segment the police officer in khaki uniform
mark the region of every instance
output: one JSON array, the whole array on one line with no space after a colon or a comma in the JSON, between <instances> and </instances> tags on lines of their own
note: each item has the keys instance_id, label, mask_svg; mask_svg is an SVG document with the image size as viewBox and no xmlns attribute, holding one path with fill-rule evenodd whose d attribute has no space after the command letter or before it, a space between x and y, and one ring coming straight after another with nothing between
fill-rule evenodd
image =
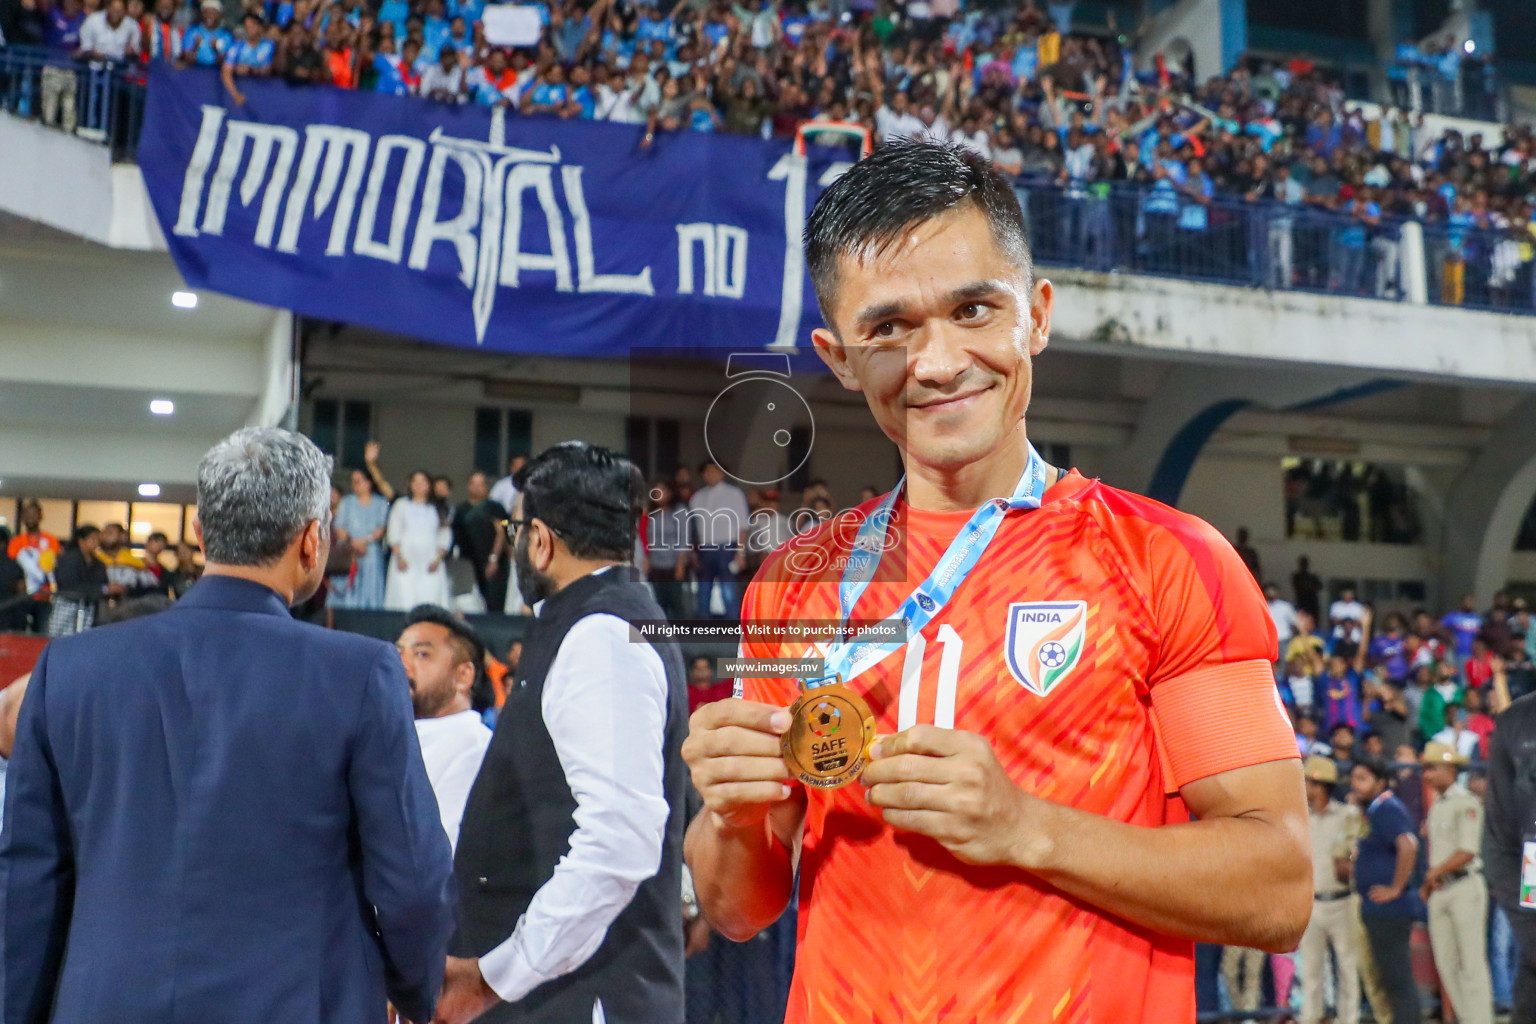
<instances>
[{"instance_id":1,"label":"police officer in khaki uniform","mask_svg":"<svg viewBox=\"0 0 1536 1024\"><path fill-rule=\"evenodd\" d=\"M1466 761L1453 747L1433 742L1426 745L1422 761L1424 781L1438 794L1426 818L1429 867L1421 893L1427 902L1430 940L1443 991L1461 1024L1491 1024L1493 1012L1491 982L1486 946L1488 891L1482 872L1483 803L1457 781L1459 768Z\"/></svg>"},{"instance_id":2,"label":"police officer in khaki uniform","mask_svg":"<svg viewBox=\"0 0 1536 1024\"><path fill-rule=\"evenodd\" d=\"M1310 815L1314 879L1314 901L1311 919L1300 943L1302 998L1300 1024L1320 1024L1324 1016L1325 982L1328 971L1328 951L1331 946L1337 967L1337 1003L1336 1024L1358 1024L1360 1016L1360 995L1357 954L1357 917L1348 882L1350 862L1360 816L1358 808L1331 799L1338 782L1336 763L1324 756L1307 757L1304 766Z\"/></svg>"}]
</instances>

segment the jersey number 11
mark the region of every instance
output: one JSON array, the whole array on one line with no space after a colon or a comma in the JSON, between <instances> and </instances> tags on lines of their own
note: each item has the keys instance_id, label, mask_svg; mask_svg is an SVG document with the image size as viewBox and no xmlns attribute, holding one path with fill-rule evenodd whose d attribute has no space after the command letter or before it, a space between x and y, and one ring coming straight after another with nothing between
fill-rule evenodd
<instances>
[{"instance_id":1,"label":"jersey number 11","mask_svg":"<svg viewBox=\"0 0 1536 1024\"><path fill-rule=\"evenodd\" d=\"M934 708L934 725L948 729L954 728L955 709L959 667L963 648L963 640L948 623L939 625L936 641L942 647L938 677L938 688ZM903 731L917 724L921 684L921 671L927 643L921 632L912 636L905 647L898 703L898 731Z\"/></svg>"}]
</instances>

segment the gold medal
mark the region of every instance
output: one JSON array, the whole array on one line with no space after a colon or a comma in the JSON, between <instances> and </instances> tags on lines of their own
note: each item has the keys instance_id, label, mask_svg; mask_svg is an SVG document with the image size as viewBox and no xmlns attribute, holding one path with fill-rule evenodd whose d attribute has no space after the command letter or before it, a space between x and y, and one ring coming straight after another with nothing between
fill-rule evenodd
<instances>
[{"instance_id":1,"label":"gold medal","mask_svg":"<svg viewBox=\"0 0 1536 1024\"><path fill-rule=\"evenodd\" d=\"M866 702L839 682L806 691L791 707L792 725L781 737L781 754L792 772L806 785L826 789L839 787L857 778L867 763L868 750L875 737L875 718Z\"/></svg>"}]
</instances>

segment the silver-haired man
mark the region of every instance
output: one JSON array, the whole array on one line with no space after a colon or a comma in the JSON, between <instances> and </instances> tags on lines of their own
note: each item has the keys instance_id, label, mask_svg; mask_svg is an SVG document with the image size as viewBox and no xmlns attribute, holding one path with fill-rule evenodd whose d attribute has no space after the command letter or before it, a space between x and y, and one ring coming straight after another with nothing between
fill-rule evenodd
<instances>
[{"instance_id":1,"label":"silver-haired man","mask_svg":"<svg viewBox=\"0 0 1536 1024\"><path fill-rule=\"evenodd\" d=\"M432 1018L451 924L447 900L451 855L418 747L408 686L398 654L387 643L297 623L287 610L319 587L329 551L330 460L303 436L267 427L241 430L209 450L198 470L199 533L208 563L202 582L166 612L56 641L46 648L32 675L8 771L6 818L0 837L0 1019L12 1024L182 1021L263 1024L278 1020L373 1024L388 998L412 1022Z\"/></svg>"}]
</instances>

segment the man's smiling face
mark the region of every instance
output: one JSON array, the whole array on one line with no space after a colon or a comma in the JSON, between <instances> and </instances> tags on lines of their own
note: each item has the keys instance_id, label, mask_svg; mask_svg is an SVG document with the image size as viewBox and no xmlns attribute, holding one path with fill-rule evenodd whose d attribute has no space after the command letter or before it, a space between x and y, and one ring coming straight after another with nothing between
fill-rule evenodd
<instances>
[{"instance_id":1,"label":"man's smiling face","mask_svg":"<svg viewBox=\"0 0 1536 1024\"><path fill-rule=\"evenodd\" d=\"M1014 441L1030 400L1033 357L1045 348L1052 297L1048 282L1032 289L1028 271L1000 247L982 209L968 202L911 227L889 245L841 257L827 313L837 331L817 330L817 348L845 386L862 392L881 429L914 460L942 471L963 467ZM847 358L838 359L832 349L841 349Z\"/></svg>"}]
</instances>

